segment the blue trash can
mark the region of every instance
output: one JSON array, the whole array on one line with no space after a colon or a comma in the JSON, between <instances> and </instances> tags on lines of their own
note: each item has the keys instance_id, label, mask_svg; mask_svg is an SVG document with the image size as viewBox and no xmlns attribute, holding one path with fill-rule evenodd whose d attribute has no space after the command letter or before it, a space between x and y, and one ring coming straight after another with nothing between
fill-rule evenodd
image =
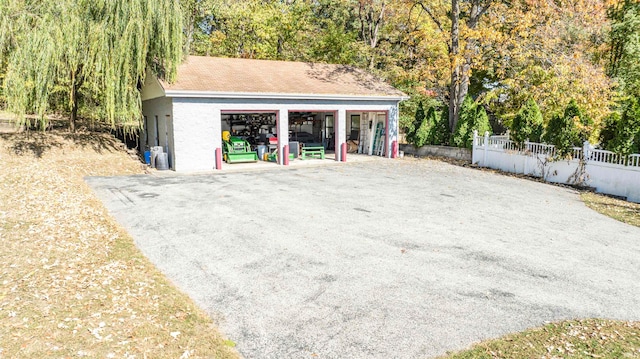
<instances>
[{"instance_id":1,"label":"blue trash can","mask_svg":"<svg viewBox=\"0 0 640 359\"><path fill-rule=\"evenodd\" d=\"M149 151L145 151L144 154L144 159L146 164L149 165L151 164L151 152Z\"/></svg>"}]
</instances>

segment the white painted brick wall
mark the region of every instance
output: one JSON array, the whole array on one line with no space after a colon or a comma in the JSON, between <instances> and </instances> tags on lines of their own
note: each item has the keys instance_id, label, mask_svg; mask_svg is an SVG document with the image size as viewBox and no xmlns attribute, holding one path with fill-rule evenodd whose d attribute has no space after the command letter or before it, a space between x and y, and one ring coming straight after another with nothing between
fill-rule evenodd
<instances>
[{"instance_id":1,"label":"white painted brick wall","mask_svg":"<svg viewBox=\"0 0 640 359\"><path fill-rule=\"evenodd\" d=\"M214 113L219 106L206 99L193 99L173 98L173 133L175 148L175 170L181 172L209 171L215 169L215 151L216 147L215 140L220 135L216 136L216 128L220 128L214 124Z\"/></svg>"}]
</instances>

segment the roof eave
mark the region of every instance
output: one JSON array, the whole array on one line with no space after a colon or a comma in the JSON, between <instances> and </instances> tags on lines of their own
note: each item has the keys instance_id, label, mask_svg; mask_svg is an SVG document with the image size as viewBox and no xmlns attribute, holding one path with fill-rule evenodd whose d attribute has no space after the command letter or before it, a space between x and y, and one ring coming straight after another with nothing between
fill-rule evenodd
<instances>
[{"instance_id":1,"label":"roof eave","mask_svg":"<svg viewBox=\"0 0 640 359\"><path fill-rule=\"evenodd\" d=\"M300 94L278 93L251 93L229 92L201 91L179 90L171 90L165 89L165 96L176 98L216 98L239 99L270 99L293 100L309 100L350 101L401 101L408 100L410 97L404 94L400 95L376 95L372 96L366 95L351 95L329 94Z\"/></svg>"},{"instance_id":2,"label":"roof eave","mask_svg":"<svg viewBox=\"0 0 640 359\"><path fill-rule=\"evenodd\" d=\"M144 101L151 100L162 97L166 96L165 91L165 87L164 83L157 78L150 70L147 70L145 77L144 84L141 91L141 100Z\"/></svg>"}]
</instances>

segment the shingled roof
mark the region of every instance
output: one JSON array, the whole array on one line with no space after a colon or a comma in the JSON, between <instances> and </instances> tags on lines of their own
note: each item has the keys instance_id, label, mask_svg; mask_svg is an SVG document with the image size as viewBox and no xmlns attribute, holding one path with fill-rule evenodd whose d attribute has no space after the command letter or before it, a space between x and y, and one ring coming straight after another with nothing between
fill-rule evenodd
<instances>
[{"instance_id":1,"label":"shingled roof","mask_svg":"<svg viewBox=\"0 0 640 359\"><path fill-rule=\"evenodd\" d=\"M341 97L381 97L406 98L405 94L387 83L367 72L352 66L341 65L280 61L190 56L178 69L177 80L173 83L159 82L167 95L183 93L218 94L250 94L334 96Z\"/></svg>"}]
</instances>

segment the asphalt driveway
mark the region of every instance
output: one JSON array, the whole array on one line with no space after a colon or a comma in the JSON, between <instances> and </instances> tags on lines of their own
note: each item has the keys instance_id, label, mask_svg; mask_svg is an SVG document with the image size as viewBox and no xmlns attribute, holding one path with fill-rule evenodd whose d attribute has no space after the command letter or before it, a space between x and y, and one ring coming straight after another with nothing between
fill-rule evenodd
<instances>
[{"instance_id":1,"label":"asphalt driveway","mask_svg":"<svg viewBox=\"0 0 640 359\"><path fill-rule=\"evenodd\" d=\"M427 358L466 347L475 342L560 319L592 317L640 320L640 229L609 219L585 207L573 190L451 165L435 161L406 159L229 173L195 175L143 176L87 179L116 219L131 233L142 252L175 283L211 314L227 337L237 343L237 349L245 358Z\"/></svg>"}]
</instances>

